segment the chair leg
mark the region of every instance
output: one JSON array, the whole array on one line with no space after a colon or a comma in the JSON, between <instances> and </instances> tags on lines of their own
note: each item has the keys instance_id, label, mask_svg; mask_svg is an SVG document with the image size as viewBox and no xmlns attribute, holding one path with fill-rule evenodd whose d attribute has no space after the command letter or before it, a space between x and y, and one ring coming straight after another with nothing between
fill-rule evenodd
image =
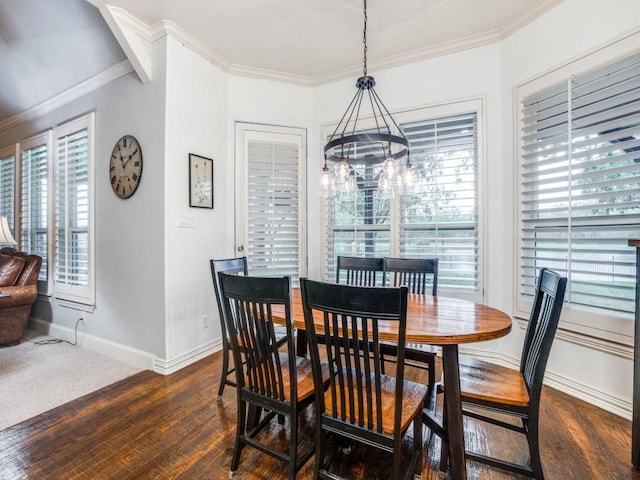
<instances>
[{"instance_id":1,"label":"chair leg","mask_svg":"<svg viewBox=\"0 0 640 480\"><path fill-rule=\"evenodd\" d=\"M229 355L229 350L227 344L223 339L223 350L222 369L220 383L218 393L218 399L221 399L222 397L225 386L228 373Z\"/></svg>"},{"instance_id":2,"label":"chair leg","mask_svg":"<svg viewBox=\"0 0 640 480\"><path fill-rule=\"evenodd\" d=\"M427 408L432 408L435 404L435 400L434 396L435 386L436 381L435 378L435 359L432 359L428 365L428 391L427 395L426 404Z\"/></svg>"},{"instance_id":3,"label":"chair leg","mask_svg":"<svg viewBox=\"0 0 640 480\"><path fill-rule=\"evenodd\" d=\"M441 437L440 459L439 470L441 472L447 472L448 466L448 446L447 441L445 435ZM443 404L442 423L443 431L445 432L447 431L446 418L446 400ZM446 395L446 392L443 394Z\"/></svg>"},{"instance_id":4,"label":"chair leg","mask_svg":"<svg viewBox=\"0 0 640 480\"><path fill-rule=\"evenodd\" d=\"M289 464L289 480L295 480L296 476L297 466L297 412L294 411L289 417L290 423L290 427Z\"/></svg>"},{"instance_id":5,"label":"chair leg","mask_svg":"<svg viewBox=\"0 0 640 480\"><path fill-rule=\"evenodd\" d=\"M244 445L241 439L245 432L246 427L247 407L246 403L239 400L238 402L237 423L236 436L233 456L228 478L233 478L237 473L242 449Z\"/></svg>"},{"instance_id":6,"label":"chair leg","mask_svg":"<svg viewBox=\"0 0 640 480\"><path fill-rule=\"evenodd\" d=\"M422 447L423 441L422 436L423 428L421 420L419 414L414 420L414 452L417 456L416 464L414 471L414 478L422 478Z\"/></svg>"},{"instance_id":7,"label":"chair leg","mask_svg":"<svg viewBox=\"0 0 640 480\"><path fill-rule=\"evenodd\" d=\"M316 480L320 478L320 471L325 468L323 464L324 460L325 452L325 434L320 426L316 426L316 439L315 443L316 447L313 479Z\"/></svg>"},{"instance_id":8,"label":"chair leg","mask_svg":"<svg viewBox=\"0 0 640 480\"><path fill-rule=\"evenodd\" d=\"M531 466L535 480L544 480L544 476L542 468L539 444L538 427L537 419L532 422L530 418L526 425L527 429L526 434L529 446Z\"/></svg>"}]
</instances>

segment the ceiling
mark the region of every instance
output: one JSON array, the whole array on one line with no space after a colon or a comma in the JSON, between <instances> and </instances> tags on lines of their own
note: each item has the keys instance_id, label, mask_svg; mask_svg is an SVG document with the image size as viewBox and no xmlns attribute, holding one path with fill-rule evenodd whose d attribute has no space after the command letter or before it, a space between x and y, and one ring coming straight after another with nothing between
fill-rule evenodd
<instances>
[{"instance_id":1,"label":"ceiling","mask_svg":"<svg viewBox=\"0 0 640 480\"><path fill-rule=\"evenodd\" d=\"M171 22L205 47L224 59L231 71L258 72L265 76L289 77L315 84L346 77L362 71L363 55L363 1L358 0L57 0L0 0L0 58L6 58L0 78L0 121L34 106L113 66L126 58L98 9L106 5L123 9L150 27L162 20ZM367 0L367 59L369 74L378 69L498 41L560 3L559 0Z\"/></svg>"}]
</instances>

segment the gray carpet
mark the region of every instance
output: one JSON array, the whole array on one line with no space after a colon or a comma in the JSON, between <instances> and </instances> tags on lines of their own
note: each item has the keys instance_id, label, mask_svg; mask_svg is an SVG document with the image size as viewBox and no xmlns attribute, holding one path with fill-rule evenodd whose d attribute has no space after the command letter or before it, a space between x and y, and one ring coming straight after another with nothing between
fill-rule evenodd
<instances>
[{"instance_id":1,"label":"gray carpet","mask_svg":"<svg viewBox=\"0 0 640 480\"><path fill-rule=\"evenodd\" d=\"M28 331L20 345L0 348L0 431L18 423L141 371L124 363L118 362L102 355L65 342L60 343L38 344L34 343L52 338L35 331Z\"/></svg>"}]
</instances>

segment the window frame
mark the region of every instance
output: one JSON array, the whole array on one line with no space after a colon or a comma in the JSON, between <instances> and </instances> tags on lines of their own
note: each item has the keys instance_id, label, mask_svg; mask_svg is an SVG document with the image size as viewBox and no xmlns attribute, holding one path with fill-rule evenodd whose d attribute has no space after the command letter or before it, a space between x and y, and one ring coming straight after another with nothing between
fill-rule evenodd
<instances>
[{"instance_id":1,"label":"window frame","mask_svg":"<svg viewBox=\"0 0 640 480\"><path fill-rule=\"evenodd\" d=\"M23 152L40 145L47 145L47 194L46 261L45 280L38 280L38 293L49 298L55 298L60 305L78 310L90 312L95 308L95 183L94 175L95 167L95 112L91 112L59 124L43 132L33 135L14 144L0 149L0 159L15 153L14 210L14 236L17 242L16 249L22 249L22 235L20 225L23 216L22 191ZM63 288L54 281L56 261L55 254L55 226L57 185L55 183L56 179L57 145L58 138L85 128L88 128L88 144L87 148L88 158L88 244L88 286L81 288Z\"/></svg>"},{"instance_id":2,"label":"window frame","mask_svg":"<svg viewBox=\"0 0 640 480\"><path fill-rule=\"evenodd\" d=\"M484 96L467 99L391 112L395 121L400 125L423 121L427 121L467 114L475 114L477 133L476 141L477 231L477 288L472 291L449 289L439 284L438 289L448 296L464 299L483 304L485 297L486 274L485 263L486 230L485 225L485 178L486 174L485 157L485 100ZM400 202L394 201L391 206L393 211L388 228L390 237L390 252L399 252L400 246ZM327 264L329 252L323 247L322 256L322 269L324 281L334 281L336 277L328 278ZM323 245L326 241L328 225L326 204L323 203L322 214L322 225ZM322 124L321 132L324 139L328 138L335 128L336 123ZM364 129L374 125L373 118L359 118L359 124Z\"/></svg>"},{"instance_id":3,"label":"window frame","mask_svg":"<svg viewBox=\"0 0 640 480\"><path fill-rule=\"evenodd\" d=\"M51 257L53 261L50 279L53 285L52 294L59 302L71 307L75 306L84 309L95 306L95 213L94 208L95 184L94 180L95 162L95 112L84 116L57 126L53 131L54 160L52 165L53 185L51 214L52 218L50 231L51 239ZM57 171L58 157L57 143L59 139L85 129L88 129L87 150L87 181L88 189L87 198L87 209L88 225L86 229L88 235L87 244L88 255L87 260L87 284L83 286L67 284L56 280L56 267L59 259L55 256L56 246L56 214L58 195Z\"/></svg>"},{"instance_id":4,"label":"window frame","mask_svg":"<svg viewBox=\"0 0 640 480\"><path fill-rule=\"evenodd\" d=\"M522 164L521 159L523 150L522 133L523 116L521 106L523 99L562 83L574 76L582 75L602 68L637 52L637 46L640 39L640 32L634 32L593 50L515 86L513 101L515 123L514 128L514 158L517 164L514 170L515 177L514 182L517 187L516 202L515 236L517 243L515 254L514 284L516 288L514 295L514 314L522 323L526 323L531 307L531 300L523 297L521 288L522 254L523 236L521 227L523 218L521 208L523 199L522 184ZM558 329L558 336L566 340L627 358L631 358L634 339L634 320L630 318L586 310L564 305Z\"/></svg>"},{"instance_id":5,"label":"window frame","mask_svg":"<svg viewBox=\"0 0 640 480\"><path fill-rule=\"evenodd\" d=\"M234 155L235 182L234 207L235 214L234 243L235 256L249 255L248 208L248 144L250 140L261 142L276 142L281 139L284 144L298 145L298 179L297 183L298 207L298 272L292 276L292 280L296 286L300 276L306 276L308 267L307 262L308 241L307 236L307 167L308 157L307 153L308 133L307 128L292 126L256 123L239 120L234 120L234 127L235 136ZM251 272L251 261L249 267Z\"/></svg>"}]
</instances>

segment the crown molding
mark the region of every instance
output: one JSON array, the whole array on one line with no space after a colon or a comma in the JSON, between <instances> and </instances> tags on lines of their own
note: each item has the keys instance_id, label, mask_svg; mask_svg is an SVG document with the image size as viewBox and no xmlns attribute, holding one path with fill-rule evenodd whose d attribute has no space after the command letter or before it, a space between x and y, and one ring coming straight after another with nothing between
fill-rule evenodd
<instances>
[{"instance_id":1,"label":"crown molding","mask_svg":"<svg viewBox=\"0 0 640 480\"><path fill-rule=\"evenodd\" d=\"M154 40L162 36L168 35L180 42L225 72L229 73L231 69L231 63L225 58L173 22L165 20L161 20L150 27L151 36Z\"/></svg>"},{"instance_id":2,"label":"crown molding","mask_svg":"<svg viewBox=\"0 0 640 480\"><path fill-rule=\"evenodd\" d=\"M225 72L235 75L294 84L302 86L314 87L358 76L361 70L360 66L353 66L317 76L299 75L252 67L246 65L234 64L172 21L161 20L151 25L146 24L122 8L104 5L100 9L104 16L106 11L114 20L114 27L108 22L119 42L128 31L128 41L121 45L143 81L145 77L150 77L150 68L145 68L145 59L131 39L142 38L150 44L165 36L170 36L186 46ZM565 0L542 0L516 21L504 28L408 52L368 63L371 69L378 71L418 62L499 42L563 2Z\"/></svg>"},{"instance_id":3,"label":"crown molding","mask_svg":"<svg viewBox=\"0 0 640 480\"><path fill-rule=\"evenodd\" d=\"M413 50L402 54L389 57L375 61L368 61L368 71L379 71L419 62L434 58L480 47L499 42L501 38L499 31L493 31L485 33L435 45L427 48ZM318 77L313 81L313 85L317 86L357 76L362 74L362 67L351 67L351 68L340 70L324 75Z\"/></svg>"},{"instance_id":4,"label":"crown molding","mask_svg":"<svg viewBox=\"0 0 640 480\"><path fill-rule=\"evenodd\" d=\"M500 38L504 39L540 17L563 2L565 0L543 0L529 10L525 14L509 25L500 30Z\"/></svg>"},{"instance_id":5,"label":"crown molding","mask_svg":"<svg viewBox=\"0 0 640 480\"><path fill-rule=\"evenodd\" d=\"M6 130L44 115L101 87L120 77L132 72L134 69L129 60L125 60L117 64L63 92L25 111L7 118L0 123L0 131Z\"/></svg>"}]
</instances>

